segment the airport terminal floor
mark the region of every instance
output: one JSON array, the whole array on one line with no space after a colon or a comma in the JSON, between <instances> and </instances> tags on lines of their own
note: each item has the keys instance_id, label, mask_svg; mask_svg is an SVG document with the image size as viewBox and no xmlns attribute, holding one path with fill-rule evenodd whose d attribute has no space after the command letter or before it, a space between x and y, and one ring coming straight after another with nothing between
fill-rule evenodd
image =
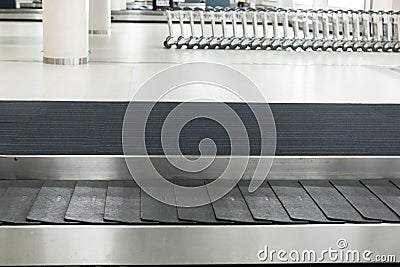
<instances>
[{"instance_id":1,"label":"airport terminal floor","mask_svg":"<svg viewBox=\"0 0 400 267\"><path fill-rule=\"evenodd\" d=\"M400 52L307 51L278 49L210 49L164 48L164 42L169 33L165 16L165 21L113 21L107 34L88 34L88 60L86 64L60 65L44 63L46 41L41 20L0 19L0 266L120 266L143 265L242 265L292 266L374 266L378 263L396 267L400 261ZM215 85L193 82L180 91L160 97L158 89L153 92L141 92L159 74L174 68L192 70L191 64L224 64L233 76L221 76L221 82L242 77L256 86L261 94L244 98L239 94L222 93ZM224 16L243 19L244 14L277 14L284 21L286 12L298 14L290 9L208 9L207 28L215 15L223 21ZM174 30L184 27L187 33L191 31L189 19L193 11L199 20L202 9L173 9ZM162 88L176 77L165 77L155 85ZM208 69L201 69L194 77L206 76L215 77ZM326 15L309 12L310 26L314 17L323 19ZM151 184L158 175L171 183ZM273 19L266 31L282 25ZM179 24L182 14L188 14L185 23ZM62 29L56 29L53 34L62 37ZM178 77L189 74L182 71L173 73ZM186 109L173 113L182 103ZM211 114L221 121L210 119L204 114ZM143 128L139 125L147 111ZM171 118L175 124L168 129L168 123ZM258 27L265 22L259 16Z\"/></svg>"},{"instance_id":2,"label":"airport terminal floor","mask_svg":"<svg viewBox=\"0 0 400 267\"><path fill-rule=\"evenodd\" d=\"M90 64L81 66L55 66L41 63L43 55L42 26L40 22L4 22L0 23L0 60L2 75L1 98L5 100L59 100L130 101L140 85L153 75L173 65L190 62L207 61L226 64L242 72L255 82L270 103L398 103L400 99L397 84L400 73L399 66L400 54L390 53L363 53L319 52L216 50L186 50L164 49L162 44L169 31L164 23L113 23L110 36L90 36Z\"/></svg>"}]
</instances>

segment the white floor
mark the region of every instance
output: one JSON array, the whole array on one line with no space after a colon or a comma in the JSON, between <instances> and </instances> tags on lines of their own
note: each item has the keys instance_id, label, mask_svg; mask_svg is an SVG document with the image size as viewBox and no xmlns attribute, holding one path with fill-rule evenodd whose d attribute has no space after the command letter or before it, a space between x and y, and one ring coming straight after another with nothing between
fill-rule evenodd
<instances>
[{"instance_id":1,"label":"white floor","mask_svg":"<svg viewBox=\"0 0 400 267\"><path fill-rule=\"evenodd\" d=\"M342 53L320 52L250 51L190 50L164 49L162 43L167 34L167 26L162 24L115 23L112 27L112 34L108 36L90 36L90 64L81 66L57 66L42 64L42 31L40 22L0 22L0 99L29 100L116 100L121 101L130 100L141 84L151 76L165 68L179 63L197 61L208 61L224 63L244 73L256 83L270 102L324 102L359 103L400 103L400 54L382 53Z\"/></svg>"}]
</instances>

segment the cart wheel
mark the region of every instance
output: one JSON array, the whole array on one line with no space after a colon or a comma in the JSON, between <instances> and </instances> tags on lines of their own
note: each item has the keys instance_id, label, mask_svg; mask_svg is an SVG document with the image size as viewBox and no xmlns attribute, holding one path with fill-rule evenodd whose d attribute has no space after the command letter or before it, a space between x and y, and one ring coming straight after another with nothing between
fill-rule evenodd
<instances>
[{"instance_id":1,"label":"cart wheel","mask_svg":"<svg viewBox=\"0 0 400 267\"><path fill-rule=\"evenodd\" d=\"M301 45L301 49L304 51L306 51L310 48L312 48L312 45L306 43Z\"/></svg>"},{"instance_id":2,"label":"cart wheel","mask_svg":"<svg viewBox=\"0 0 400 267\"><path fill-rule=\"evenodd\" d=\"M236 49L239 45L239 44L238 40L232 40L232 41L229 46L231 50L232 49Z\"/></svg>"},{"instance_id":3,"label":"cart wheel","mask_svg":"<svg viewBox=\"0 0 400 267\"><path fill-rule=\"evenodd\" d=\"M348 52L349 50L350 48L352 52L353 50L353 45L350 43L345 43L343 46L343 51Z\"/></svg>"},{"instance_id":4,"label":"cart wheel","mask_svg":"<svg viewBox=\"0 0 400 267\"><path fill-rule=\"evenodd\" d=\"M229 40L225 39L221 41L219 47L219 49L226 49L229 45L230 41L229 43Z\"/></svg>"},{"instance_id":5,"label":"cart wheel","mask_svg":"<svg viewBox=\"0 0 400 267\"><path fill-rule=\"evenodd\" d=\"M342 46L339 44L341 43L335 42L332 44L332 50L335 51L335 52L340 50L341 48L343 50Z\"/></svg>"},{"instance_id":6,"label":"cart wheel","mask_svg":"<svg viewBox=\"0 0 400 267\"><path fill-rule=\"evenodd\" d=\"M201 43L199 43L198 48L199 49L205 49L207 47L207 43L205 42Z\"/></svg>"},{"instance_id":7,"label":"cart wheel","mask_svg":"<svg viewBox=\"0 0 400 267\"><path fill-rule=\"evenodd\" d=\"M363 52L367 52L371 51L371 45L370 47L369 43L365 43L362 48Z\"/></svg>"},{"instance_id":8,"label":"cart wheel","mask_svg":"<svg viewBox=\"0 0 400 267\"><path fill-rule=\"evenodd\" d=\"M170 44L166 39L163 44L165 48L169 49L173 46L171 45Z\"/></svg>"},{"instance_id":9,"label":"cart wheel","mask_svg":"<svg viewBox=\"0 0 400 267\"><path fill-rule=\"evenodd\" d=\"M391 48L391 46L389 42L385 43L382 47L382 51L385 52L390 52Z\"/></svg>"},{"instance_id":10,"label":"cart wheel","mask_svg":"<svg viewBox=\"0 0 400 267\"><path fill-rule=\"evenodd\" d=\"M210 43L208 47L210 49L216 49L218 45L217 43Z\"/></svg>"},{"instance_id":11,"label":"cart wheel","mask_svg":"<svg viewBox=\"0 0 400 267\"><path fill-rule=\"evenodd\" d=\"M173 38L174 37L168 36L164 42L164 44L163 42L165 48L170 49L174 43Z\"/></svg>"},{"instance_id":12,"label":"cart wheel","mask_svg":"<svg viewBox=\"0 0 400 267\"><path fill-rule=\"evenodd\" d=\"M396 43L393 47L393 49L392 47L393 52L397 52L395 53L400 52L400 42L396 42Z\"/></svg>"},{"instance_id":13,"label":"cart wheel","mask_svg":"<svg viewBox=\"0 0 400 267\"><path fill-rule=\"evenodd\" d=\"M372 51L375 52L380 52L378 51L382 48L381 46L380 48L378 43L375 43L372 47Z\"/></svg>"},{"instance_id":14,"label":"cart wheel","mask_svg":"<svg viewBox=\"0 0 400 267\"><path fill-rule=\"evenodd\" d=\"M244 40L239 44L239 48L242 50L246 50L250 45L250 44L249 40Z\"/></svg>"},{"instance_id":15,"label":"cart wheel","mask_svg":"<svg viewBox=\"0 0 400 267\"><path fill-rule=\"evenodd\" d=\"M198 40L195 38L191 38L187 43L187 49L192 49L198 44Z\"/></svg>"},{"instance_id":16,"label":"cart wheel","mask_svg":"<svg viewBox=\"0 0 400 267\"><path fill-rule=\"evenodd\" d=\"M253 40L255 41L251 42L250 46L249 46L251 50L256 50L259 46L260 48L260 41L258 40Z\"/></svg>"}]
</instances>

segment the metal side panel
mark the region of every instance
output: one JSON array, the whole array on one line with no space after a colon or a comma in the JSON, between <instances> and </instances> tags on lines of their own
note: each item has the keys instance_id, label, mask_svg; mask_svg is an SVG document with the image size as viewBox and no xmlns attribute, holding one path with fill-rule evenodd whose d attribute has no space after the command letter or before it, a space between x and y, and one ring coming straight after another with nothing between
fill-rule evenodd
<instances>
[{"instance_id":1,"label":"metal side panel","mask_svg":"<svg viewBox=\"0 0 400 267\"><path fill-rule=\"evenodd\" d=\"M400 225L383 224L379 225L361 224L363 225L317 225L273 226L269 225L257 226L144 226L30 226L0 227L0 265L8 266L37 265L118 265L151 264L244 264L277 263L313 263L344 262L348 263L361 262L399 262L400 252L398 245L400 238Z\"/></svg>"},{"instance_id":2,"label":"metal side panel","mask_svg":"<svg viewBox=\"0 0 400 267\"><path fill-rule=\"evenodd\" d=\"M14 156L0 157L0 178L5 179L44 179L67 180L111 180L132 179L123 156ZM385 178L399 179L400 167L400 157L295 157L277 156L274 160L268 179L324 179ZM168 178L179 177L205 179L215 179L224 170L229 159L224 156L218 156L210 167L200 172L189 175L185 172L180 172L174 168L170 168L166 158L162 156L149 156L158 169ZM243 157L243 161L249 161L248 167L243 176L244 180L251 177L257 163L267 165L269 161L261 157L250 157L250 159Z\"/></svg>"}]
</instances>

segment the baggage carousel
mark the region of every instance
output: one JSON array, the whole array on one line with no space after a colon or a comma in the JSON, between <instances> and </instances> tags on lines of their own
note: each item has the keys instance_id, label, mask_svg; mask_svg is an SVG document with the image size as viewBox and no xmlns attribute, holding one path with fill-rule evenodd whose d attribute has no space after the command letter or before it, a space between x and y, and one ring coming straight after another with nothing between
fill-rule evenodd
<instances>
[{"instance_id":1,"label":"baggage carousel","mask_svg":"<svg viewBox=\"0 0 400 267\"><path fill-rule=\"evenodd\" d=\"M0 260L2 266L104 265L272 264L379 263L398 263L400 232L400 144L399 140L400 100L397 88L399 74L398 55L394 53L299 52L273 51L162 49L162 43L167 34L167 24L113 24L112 35L92 38L90 65L84 66L54 66L42 64L40 23L1 22L0 30L7 38L0 45L0 63L4 72L2 79L0 109ZM238 184L224 197L208 205L192 208L170 206L152 199L136 184L126 164L121 138L124 115L134 88L156 72L174 64L200 60L217 61L233 66L252 78L271 99L270 107L276 123L276 155L267 179L255 192L249 192L248 185L253 177L251 164ZM170 110L180 103L179 100L157 103L148 124L145 138L149 154L144 154L139 150L131 156L138 158L150 158L171 182L193 186L207 184L220 172L231 153L229 141L219 125L200 119L194 121L181 131L182 153L190 158L199 156L199 141L205 138L213 139L218 147L214 163L210 168L190 175L164 168L166 161L160 142L161 123ZM262 154L260 149L261 135L248 108L264 103L227 103L243 120L249 134L251 162L257 162L269 156ZM213 103L193 103L197 108L213 110ZM134 104L144 107L155 103L142 101ZM25 71L16 78L9 70ZM246 160L248 155L232 155ZM142 36L139 42L129 36Z\"/></svg>"},{"instance_id":2,"label":"baggage carousel","mask_svg":"<svg viewBox=\"0 0 400 267\"><path fill-rule=\"evenodd\" d=\"M128 102L50 101L1 101L1 151L0 212L1 264L10 266L23 265L121 265L144 264L246 264L269 263L315 263L396 262L399 256L398 247L400 221L399 138L399 106L383 104L269 104L275 119L277 136L276 157L267 180L253 193L248 190L250 169L244 179L225 196L211 204L190 208L170 206L151 198L135 183L126 166L122 150L121 129ZM166 170L165 175L174 183L192 186L208 184L225 157L230 154L228 138L221 133L221 126L208 120L196 119L181 132L183 154L190 156L199 155L198 144L202 138L217 139L217 155L212 167L191 177ZM159 138L164 119L179 102L158 102L149 118L146 134L149 155L134 154L138 157L151 157L162 167L165 161ZM258 131L248 107L266 104L258 103L227 103L244 121L250 140L250 157L263 158L259 148L261 135ZM213 109L214 103L190 103L198 109ZM144 108L155 103L136 102Z\"/></svg>"}]
</instances>

